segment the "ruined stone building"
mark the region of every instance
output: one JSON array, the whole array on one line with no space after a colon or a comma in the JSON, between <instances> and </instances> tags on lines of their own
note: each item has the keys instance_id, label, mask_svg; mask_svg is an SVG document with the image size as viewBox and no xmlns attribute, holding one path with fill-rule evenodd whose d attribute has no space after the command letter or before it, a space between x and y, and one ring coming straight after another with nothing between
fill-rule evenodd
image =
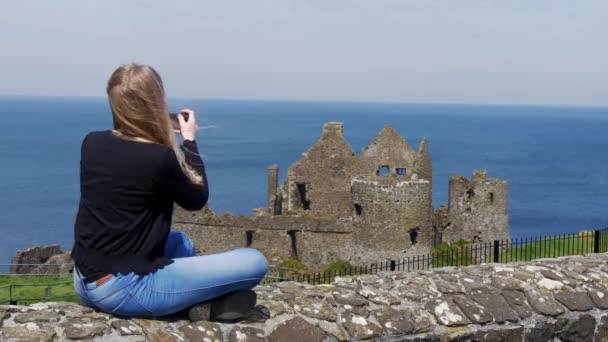
<instances>
[{"instance_id":1,"label":"ruined stone building","mask_svg":"<svg viewBox=\"0 0 608 342\"><path fill-rule=\"evenodd\" d=\"M331 122L324 125L320 139L288 169L286 181L279 187L279 166L273 165L268 168L268 207L255 209L255 216L218 215L207 209L199 212L176 211L174 221L177 228L184 230L194 238L197 247L202 254L216 253L243 246L258 248L273 262L294 258L299 259L312 269L318 269L337 260L347 260L355 265L428 253L433 245L441 241L451 243L461 240L477 242L509 238L507 207L508 186L506 181L488 178L484 172L475 172L471 179L461 176L451 176L449 182L449 204L434 210L432 203L432 165L428 142L423 140L416 151L390 126L386 125L360 154L356 154L343 136L343 124Z\"/></svg>"}]
</instances>

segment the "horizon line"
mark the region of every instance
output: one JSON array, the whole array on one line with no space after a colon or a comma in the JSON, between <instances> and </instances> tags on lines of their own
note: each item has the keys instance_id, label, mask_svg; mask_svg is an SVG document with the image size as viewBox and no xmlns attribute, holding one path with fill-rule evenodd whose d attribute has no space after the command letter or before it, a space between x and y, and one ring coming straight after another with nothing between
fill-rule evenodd
<instances>
[{"instance_id":1,"label":"horizon line","mask_svg":"<svg viewBox=\"0 0 608 342\"><path fill-rule=\"evenodd\" d=\"M282 98L248 98L244 97L230 98L224 97L210 98L186 96L170 96L168 100L187 100L206 101L257 102L309 103L346 104L366 104L389 105L451 106L507 107L548 108L567 108L608 109L608 104L560 104L538 103L503 103L481 102L426 102L390 100L360 100L338 99L329 100L327 99L304 99ZM50 95L28 94L0 94L0 99L5 98L28 98L51 99L107 99L106 95Z\"/></svg>"}]
</instances>

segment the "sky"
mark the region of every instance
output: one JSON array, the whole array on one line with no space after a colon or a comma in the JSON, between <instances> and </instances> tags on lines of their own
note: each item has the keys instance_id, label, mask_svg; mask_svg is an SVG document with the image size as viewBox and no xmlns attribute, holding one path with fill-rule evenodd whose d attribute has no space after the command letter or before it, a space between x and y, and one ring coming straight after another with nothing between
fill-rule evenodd
<instances>
[{"instance_id":1,"label":"sky","mask_svg":"<svg viewBox=\"0 0 608 342\"><path fill-rule=\"evenodd\" d=\"M608 106L608 1L604 0L299 0L188 1L116 0L93 1L71 0L10 1L0 0L0 95L104 96L105 83L113 70L121 64L133 62L151 64L161 73L169 97L201 98L442 103L525 104Z\"/></svg>"}]
</instances>

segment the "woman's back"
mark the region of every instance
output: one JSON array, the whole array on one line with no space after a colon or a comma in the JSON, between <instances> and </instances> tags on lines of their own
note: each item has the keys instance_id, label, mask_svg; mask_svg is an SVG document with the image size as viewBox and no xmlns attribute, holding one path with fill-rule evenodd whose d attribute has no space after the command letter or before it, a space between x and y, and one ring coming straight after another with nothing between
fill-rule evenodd
<instances>
[{"instance_id":1,"label":"woman's back","mask_svg":"<svg viewBox=\"0 0 608 342\"><path fill-rule=\"evenodd\" d=\"M95 279L108 273L123 272L149 273L172 262L163 256L163 249L170 227L174 201L195 209L203 206L207 199L208 193L206 185L196 186L190 182L181 169L173 151L160 144L140 142L125 139L109 131L91 132L83 141L81 155L81 199L75 226L75 243L73 254L78 267L86 278ZM185 153L190 165L198 165L203 175L202 162L196 153ZM189 150L196 149L196 145L192 141Z\"/></svg>"}]
</instances>

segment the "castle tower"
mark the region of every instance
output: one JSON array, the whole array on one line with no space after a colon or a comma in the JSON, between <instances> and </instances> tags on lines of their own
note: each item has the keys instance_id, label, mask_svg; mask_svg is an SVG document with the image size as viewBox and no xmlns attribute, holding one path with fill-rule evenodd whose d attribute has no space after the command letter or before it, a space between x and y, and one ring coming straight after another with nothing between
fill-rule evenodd
<instances>
[{"instance_id":1,"label":"castle tower","mask_svg":"<svg viewBox=\"0 0 608 342\"><path fill-rule=\"evenodd\" d=\"M448 225L442 234L443 242L454 243L460 240L475 242L509 239L508 206L508 182L498 179L488 178L485 171L474 171L473 176L470 180L463 176L451 176L449 182Z\"/></svg>"},{"instance_id":2,"label":"castle tower","mask_svg":"<svg viewBox=\"0 0 608 342\"><path fill-rule=\"evenodd\" d=\"M390 177L381 178L363 177L355 177L351 183L351 189L353 205L353 242L361 248L362 253L370 253L370 260L381 258L397 258L415 254L428 253L433 244L432 221L432 195L431 184L428 180L420 179L404 181Z\"/></svg>"},{"instance_id":3,"label":"castle tower","mask_svg":"<svg viewBox=\"0 0 608 342\"><path fill-rule=\"evenodd\" d=\"M267 174L268 190L267 189L268 207L271 214L277 215L281 213L281 209L280 196L278 192L278 178L279 168L277 164L274 164L269 166L267 170Z\"/></svg>"},{"instance_id":4,"label":"castle tower","mask_svg":"<svg viewBox=\"0 0 608 342\"><path fill-rule=\"evenodd\" d=\"M311 148L303 154L302 158L288 169L286 182L284 186L285 198L284 208L292 212L306 212L316 215L331 216L336 218L343 217L349 217L351 212L350 191L351 168L354 153L351 146L345 139L343 133L343 123L331 122L324 125L321 136Z\"/></svg>"},{"instance_id":5,"label":"castle tower","mask_svg":"<svg viewBox=\"0 0 608 342\"><path fill-rule=\"evenodd\" d=\"M415 170L419 177L419 178L427 180L432 184L433 180L432 169L432 162L429 150L428 141L425 139L423 139L420 144L418 149L417 158L415 164Z\"/></svg>"}]
</instances>

